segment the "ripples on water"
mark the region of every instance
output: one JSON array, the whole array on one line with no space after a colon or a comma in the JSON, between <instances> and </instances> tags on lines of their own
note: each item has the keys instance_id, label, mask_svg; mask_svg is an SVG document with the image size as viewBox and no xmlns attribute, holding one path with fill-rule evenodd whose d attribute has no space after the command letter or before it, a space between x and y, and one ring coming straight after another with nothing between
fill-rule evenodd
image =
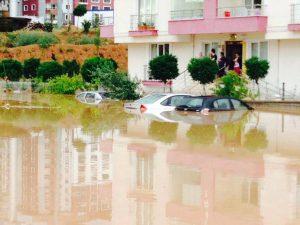
<instances>
[{"instance_id":1,"label":"ripples on water","mask_svg":"<svg viewBox=\"0 0 300 225\"><path fill-rule=\"evenodd\" d=\"M77 224L106 225L256 225L293 225L300 224L300 116L267 112L235 112L215 113L205 117L194 114L167 113L157 116L146 117L123 112L122 103L105 103L99 106L88 106L77 102L71 98L54 96L31 96L23 101L2 101L0 105L13 107L0 107L0 225L30 224L35 225L73 225ZM164 122L164 117L173 123Z\"/></svg>"}]
</instances>

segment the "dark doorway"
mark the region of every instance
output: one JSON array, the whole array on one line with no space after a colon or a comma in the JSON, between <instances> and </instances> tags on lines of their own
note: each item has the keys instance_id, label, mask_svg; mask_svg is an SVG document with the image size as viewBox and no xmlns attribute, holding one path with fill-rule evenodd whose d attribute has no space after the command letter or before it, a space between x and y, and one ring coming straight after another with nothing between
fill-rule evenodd
<instances>
[{"instance_id":1,"label":"dark doorway","mask_svg":"<svg viewBox=\"0 0 300 225\"><path fill-rule=\"evenodd\" d=\"M243 46L242 42L238 41L228 41L230 42L226 42L226 54L227 62L229 66L229 69L232 70L234 69L234 63L233 61L235 57L235 54L239 54L242 61L243 53Z\"/></svg>"}]
</instances>

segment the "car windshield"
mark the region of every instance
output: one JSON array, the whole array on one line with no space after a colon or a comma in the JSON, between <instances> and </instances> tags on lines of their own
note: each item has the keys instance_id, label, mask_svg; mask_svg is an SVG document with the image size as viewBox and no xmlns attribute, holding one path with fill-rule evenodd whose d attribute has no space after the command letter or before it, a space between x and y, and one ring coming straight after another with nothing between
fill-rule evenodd
<instances>
[{"instance_id":1,"label":"car windshield","mask_svg":"<svg viewBox=\"0 0 300 225\"><path fill-rule=\"evenodd\" d=\"M199 97L194 97L192 98L188 101L186 105L189 107L194 108L201 108L203 103L203 98Z\"/></svg>"},{"instance_id":2,"label":"car windshield","mask_svg":"<svg viewBox=\"0 0 300 225\"><path fill-rule=\"evenodd\" d=\"M152 104L159 100L160 99L166 96L167 95L159 94L151 94L153 95L149 95L142 98L136 101L136 103L145 104Z\"/></svg>"}]
</instances>

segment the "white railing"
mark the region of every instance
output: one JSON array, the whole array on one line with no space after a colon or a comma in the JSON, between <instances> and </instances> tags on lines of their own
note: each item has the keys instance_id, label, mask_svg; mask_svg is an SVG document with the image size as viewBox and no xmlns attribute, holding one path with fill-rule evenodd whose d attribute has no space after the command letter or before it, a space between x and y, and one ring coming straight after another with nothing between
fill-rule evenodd
<instances>
[{"instance_id":1,"label":"white railing","mask_svg":"<svg viewBox=\"0 0 300 225\"><path fill-rule=\"evenodd\" d=\"M9 5L8 1L4 0L1 1L1 0L0 1L0 11L8 11Z\"/></svg>"},{"instance_id":2,"label":"white railing","mask_svg":"<svg viewBox=\"0 0 300 225\"><path fill-rule=\"evenodd\" d=\"M198 9L196 10L177 10L171 11L171 18L172 20L176 20L193 19L201 19L203 18L204 10L202 9Z\"/></svg>"},{"instance_id":3,"label":"white railing","mask_svg":"<svg viewBox=\"0 0 300 225\"><path fill-rule=\"evenodd\" d=\"M157 14L142 14L138 15L131 15L130 19L131 21L130 29L133 31L139 30L139 26L145 26L149 28L155 28L155 27L157 23Z\"/></svg>"},{"instance_id":4,"label":"white railing","mask_svg":"<svg viewBox=\"0 0 300 225\"><path fill-rule=\"evenodd\" d=\"M257 5L249 5L230 7L224 7L218 8L218 17L239 17L258 16L263 16L265 12L265 6L255 4Z\"/></svg>"},{"instance_id":5,"label":"white railing","mask_svg":"<svg viewBox=\"0 0 300 225\"><path fill-rule=\"evenodd\" d=\"M291 6L291 14L292 18L291 20L292 24L295 24L300 23L300 4L294 4L292 5Z\"/></svg>"},{"instance_id":6,"label":"white railing","mask_svg":"<svg viewBox=\"0 0 300 225\"><path fill-rule=\"evenodd\" d=\"M102 17L100 20L100 25L103 26L114 25L114 17Z\"/></svg>"}]
</instances>

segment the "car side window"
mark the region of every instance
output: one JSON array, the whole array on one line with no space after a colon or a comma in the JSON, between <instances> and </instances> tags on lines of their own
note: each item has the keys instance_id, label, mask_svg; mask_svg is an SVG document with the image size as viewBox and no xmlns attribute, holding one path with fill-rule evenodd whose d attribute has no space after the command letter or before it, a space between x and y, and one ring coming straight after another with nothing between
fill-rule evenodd
<instances>
[{"instance_id":1,"label":"car side window","mask_svg":"<svg viewBox=\"0 0 300 225\"><path fill-rule=\"evenodd\" d=\"M231 110L231 105L229 99L217 99L219 100L215 100L213 103L213 105L214 109L219 110Z\"/></svg>"},{"instance_id":2,"label":"car side window","mask_svg":"<svg viewBox=\"0 0 300 225\"><path fill-rule=\"evenodd\" d=\"M247 107L240 101L235 99L231 99L231 101L233 105L235 110L247 110Z\"/></svg>"},{"instance_id":3,"label":"car side window","mask_svg":"<svg viewBox=\"0 0 300 225\"><path fill-rule=\"evenodd\" d=\"M170 97L161 103L162 105L166 106L170 106L174 107L182 105L185 105L189 99L189 97L187 96L172 96L174 97Z\"/></svg>"}]
</instances>

